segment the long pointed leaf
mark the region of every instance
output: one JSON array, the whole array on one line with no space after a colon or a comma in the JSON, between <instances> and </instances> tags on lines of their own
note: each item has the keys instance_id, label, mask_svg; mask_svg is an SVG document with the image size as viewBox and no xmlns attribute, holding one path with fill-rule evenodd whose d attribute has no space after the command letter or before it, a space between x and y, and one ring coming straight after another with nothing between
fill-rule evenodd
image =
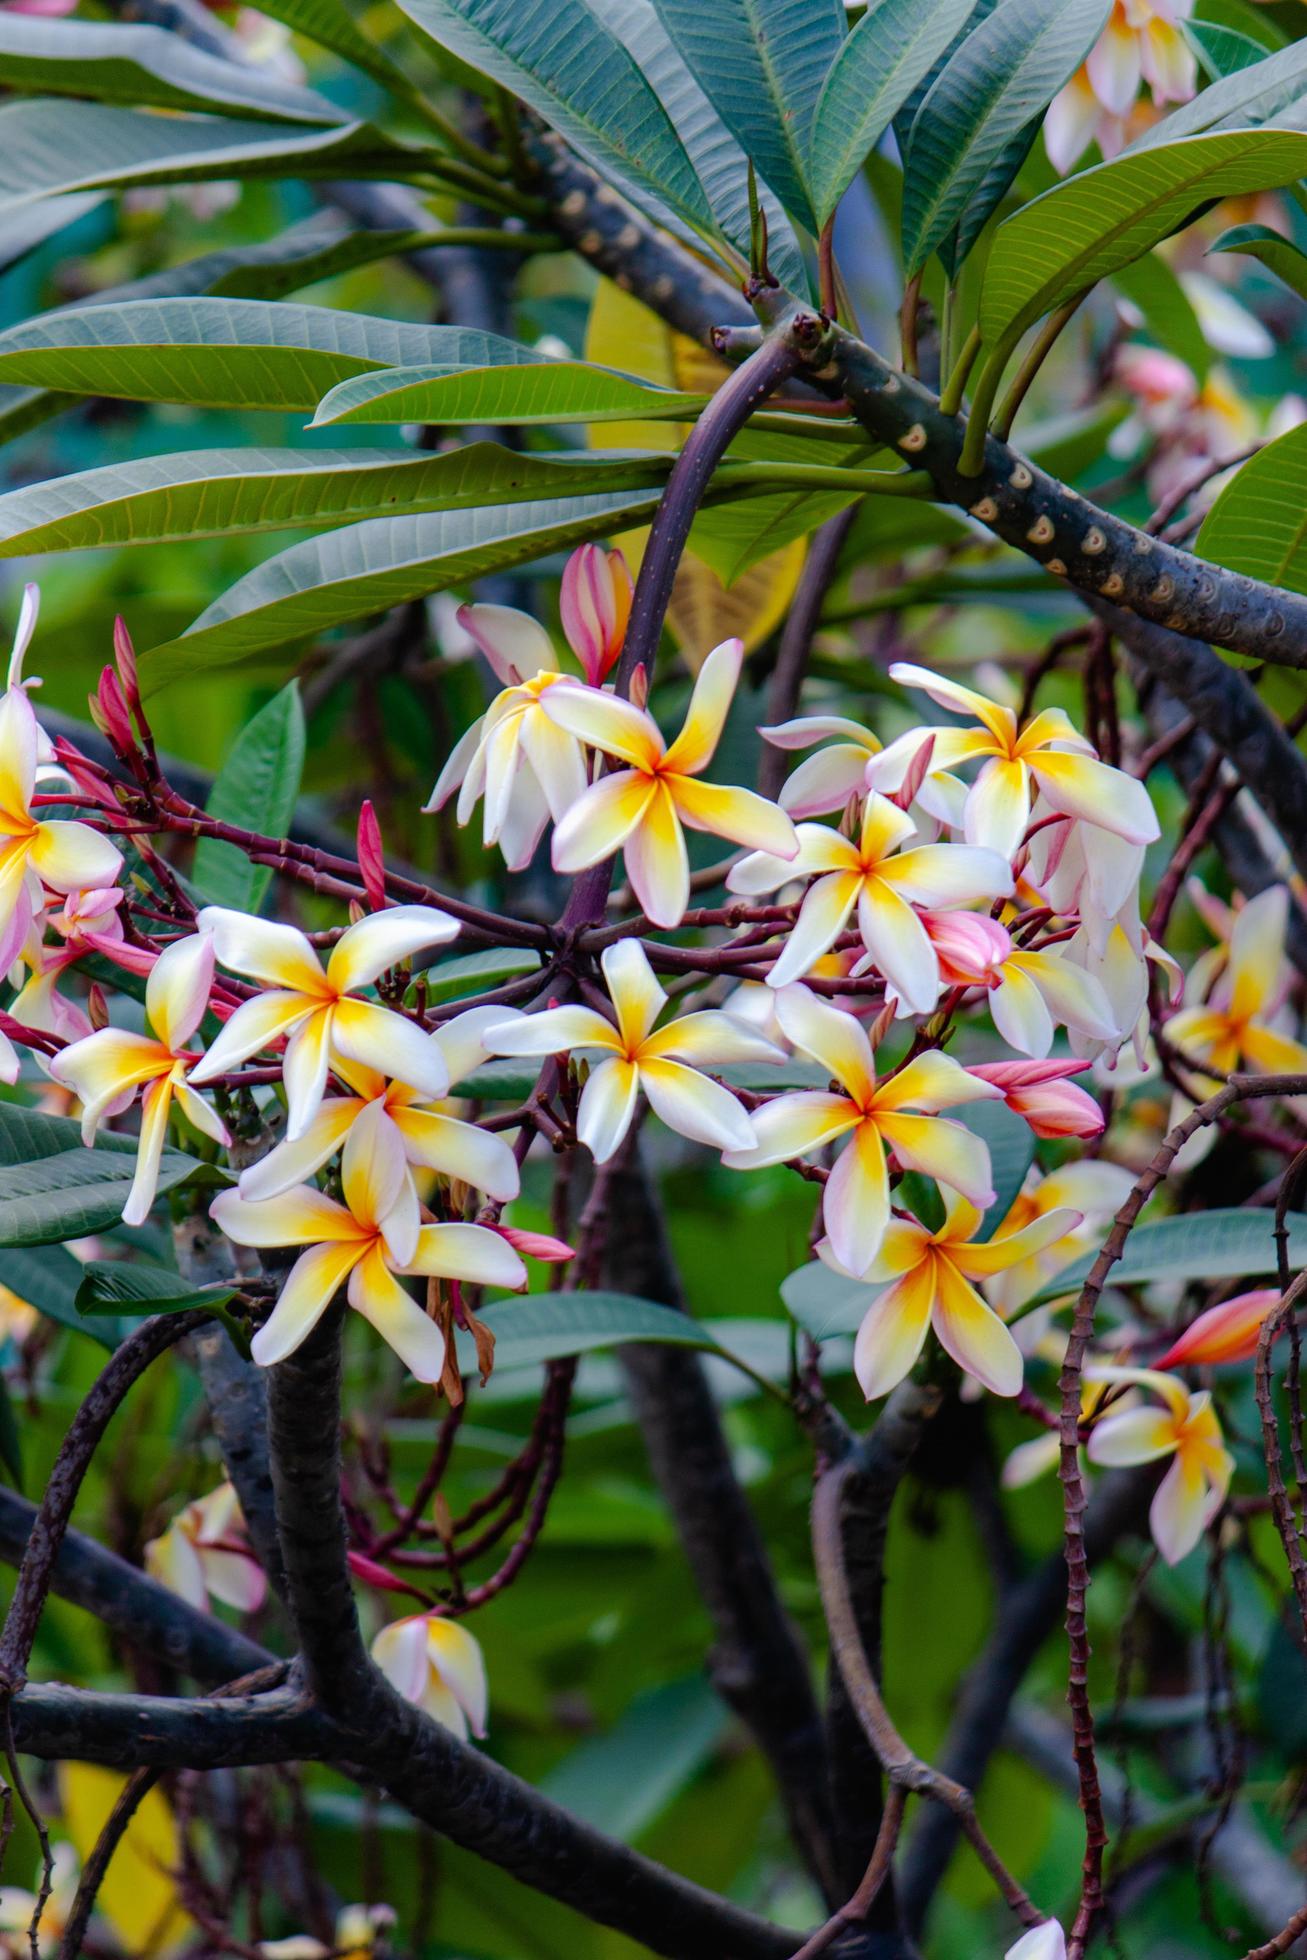
<instances>
[{"instance_id":1,"label":"long pointed leaf","mask_svg":"<svg viewBox=\"0 0 1307 1960\"><path fill-rule=\"evenodd\" d=\"M812 232L820 228L810 189L810 154L813 119L821 88L844 39L844 9L834 0L713 0L655 0L660 16L691 71L723 121L789 211Z\"/></svg>"},{"instance_id":2,"label":"long pointed leaf","mask_svg":"<svg viewBox=\"0 0 1307 1960\"><path fill-rule=\"evenodd\" d=\"M666 203L694 228L711 233L715 224L707 197L670 118L624 44L579 0L401 0L404 12L430 38L528 103L604 175Z\"/></svg>"},{"instance_id":3,"label":"long pointed leaf","mask_svg":"<svg viewBox=\"0 0 1307 1960\"><path fill-rule=\"evenodd\" d=\"M195 406L312 409L335 383L366 370L425 362L462 366L538 360L529 350L495 335L458 327L431 327L313 307L200 296L184 300L139 300L42 316L0 334L0 382L19 382L128 399L183 402Z\"/></svg>"},{"instance_id":4,"label":"long pointed leaf","mask_svg":"<svg viewBox=\"0 0 1307 1960\"><path fill-rule=\"evenodd\" d=\"M477 367L402 367L361 374L336 385L320 403L311 426L365 423L486 424L616 421L631 418L689 420L698 415L707 396L663 389L611 370L577 362L550 362L528 365Z\"/></svg>"},{"instance_id":5,"label":"long pointed leaf","mask_svg":"<svg viewBox=\"0 0 1307 1960\"><path fill-rule=\"evenodd\" d=\"M179 678L208 667L224 665L477 577L617 530L650 516L658 501L655 493L628 496L582 497L512 507L376 519L297 544L247 574L210 606L181 638L146 655L141 671L147 691L155 692Z\"/></svg>"},{"instance_id":6,"label":"long pointed leaf","mask_svg":"<svg viewBox=\"0 0 1307 1960\"><path fill-rule=\"evenodd\" d=\"M1216 498L1203 523L1193 549L1200 556L1236 572L1292 591L1307 592L1307 426L1299 426L1286 433L1245 462Z\"/></svg>"},{"instance_id":7,"label":"long pointed leaf","mask_svg":"<svg viewBox=\"0 0 1307 1960\"><path fill-rule=\"evenodd\" d=\"M1300 39L1255 63L1226 76L1178 107L1135 140L1126 154L1131 155L1193 135L1219 129L1259 126L1275 121L1277 125L1292 127L1301 120L1295 112L1307 93L1307 41Z\"/></svg>"},{"instance_id":8,"label":"long pointed leaf","mask_svg":"<svg viewBox=\"0 0 1307 1960\"><path fill-rule=\"evenodd\" d=\"M923 77L946 50L971 13L974 0L938 0L924 8L918 0L874 0L842 46L827 77L815 113L812 146L813 202L818 223L825 223L850 181Z\"/></svg>"}]
</instances>

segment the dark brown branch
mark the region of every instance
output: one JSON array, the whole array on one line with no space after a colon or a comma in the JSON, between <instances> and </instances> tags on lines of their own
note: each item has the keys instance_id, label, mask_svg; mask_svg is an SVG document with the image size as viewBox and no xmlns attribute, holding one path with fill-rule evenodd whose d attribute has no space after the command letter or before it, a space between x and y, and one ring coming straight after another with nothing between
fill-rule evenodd
<instances>
[{"instance_id":1,"label":"dark brown branch","mask_svg":"<svg viewBox=\"0 0 1307 1960\"><path fill-rule=\"evenodd\" d=\"M822 1728L807 1657L781 1602L765 1544L732 1466L730 1452L700 1356L691 1350L651 1344L620 1349L623 1372L659 1488L665 1497L715 1633L709 1668L714 1685L751 1732L773 1769L795 1843L832 1905L846 1894L833 1859ZM608 1250L610 1284L684 1312L685 1303L654 1186L639 1156L611 1175L610 1212L615 1234Z\"/></svg>"}]
</instances>

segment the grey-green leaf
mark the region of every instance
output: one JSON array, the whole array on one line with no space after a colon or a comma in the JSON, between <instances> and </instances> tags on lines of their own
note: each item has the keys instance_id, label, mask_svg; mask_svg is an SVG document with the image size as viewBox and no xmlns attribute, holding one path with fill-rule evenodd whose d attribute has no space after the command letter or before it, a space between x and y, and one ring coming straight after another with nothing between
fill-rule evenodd
<instances>
[{"instance_id":1,"label":"grey-green leaf","mask_svg":"<svg viewBox=\"0 0 1307 1960\"><path fill-rule=\"evenodd\" d=\"M375 519L296 544L246 575L211 605L180 639L147 654L141 671L147 693L207 667L224 665L506 567L628 527L650 517L659 499L653 493L550 500L511 507Z\"/></svg>"},{"instance_id":2,"label":"grey-green leaf","mask_svg":"<svg viewBox=\"0 0 1307 1960\"><path fill-rule=\"evenodd\" d=\"M973 0L938 0L924 7L919 0L874 0L843 44L824 83L814 118L811 173L815 214L819 224L824 223L862 163L924 76L949 46L972 12Z\"/></svg>"},{"instance_id":3,"label":"grey-green leaf","mask_svg":"<svg viewBox=\"0 0 1307 1960\"><path fill-rule=\"evenodd\" d=\"M406 15L433 40L522 99L609 179L667 204L693 227L710 233L716 226L708 199L670 118L621 39L578 0L400 0Z\"/></svg>"},{"instance_id":4,"label":"grey-green leaf","mask_svg":"<svg viewBox=\"0 0 1307 1960\"><path fill-rule=\"evenodd\" d=\"M1038 197L998 227L988 259L978 322L987 345L1010 344L1042 315L1134 261L1178 227L1198 207L1219 198L1273 188L1294 181L1307 170L1307 135L1255 128L1188 137L1176 143L1131 152L1080 173Z\"/></svg>"},{"instance_id":5,"label":"grey-green leaf","mask_svg":"<svg viewBox=\"0 0 1307 1960\"><path fill-rule=\"evenodd\" d=\"M1306 424L1288 432L1247 460L1221 491L1204 520L1194 547L1198 555L1230 570L1292 591L1307 592L1307 428Z\"/></svg>"},{"instance_id":6,"label":"grey-green leaf","mask_svg":"<svg viewBox=\"0 0 1307 1960\"><path fill-rule=\"evenodd\" d=\"M216 778L206 807L210 816L278 839L286 835L300 787L305 753L305 721L297 683L293 680L257 712L238 737ZM222 840L201 837L196 846L191 879L209 902L256 914L273 873L268 867L252 864L244 852Z\"/></svg>"},{"instance_id":7,"label":"grey-green leaf","mask_svg":"<svg viewBox=\"0 0 1307 1960\"><path fill-rule=\"evenodd\" d=\"M1136 1226L1129 1236L1124 1255L1110 1270L1108 1285L1125 1286L1159 1280L1174 1281L1252 1278L1275 1272L1277 1263L1273 1212L1263 1209L1237 1208L1195 1213ZM1082 1256L1064 1269L1027 1304L1031 1305L1079 1292L1095 1263L1097 1251ZM1290 1213L1289 1262L1295 1272L1307 1265L1307 1215Z\"/></svg>"},{"instance_id":8,"label":"grey-green leaf","mask_svg":"<svg viewBox=\"0 0 1307 1960\"><path fill-rule=\"evenodd\" d=\"M147 24L112 24L85 19L61 20L6 11L0 13L0 83L15 90L90 97L100 101L133 103L173 109L195 109L325 126L348 120L328 99L251 66L241 66L192 45L165 29Z\"/></svg>"},{"instance_id":9,"label":"grey-green leaf","mask_svg":"<svg viewBox=\"0 0 1307 1960\"><path fill-rule=\"evenodd\" d=\"M89 1336L101 1345L111 1349L118 1344L119 1330L102 1322L99 1326L86 1327L76 1309L75 1300L84 1272L83 1265L61 1244L50 1244L28 1248L8 1247L0 1258L0 1281L47 1318L64 1327Z\"/></svg>"},{"instance_id":10,"label":"grey-green leaf","mask_svg":"<svg viewBox=\"0 0 1307 1960\"><path fill-rule=\"evenodd\" d=\"M251 177L299 178L383 173L401 181L421 167L422 153L395 143L364 123L294 130L257 122L208 117L157 114L105 104L40 98L9 102L0 109L0 210L51 195L99 189Z\"/></svg>"},{"instance_id":11,"label":"grey-green leaf","mask_svg":"<svg viewBox=\"0 0 1307 1960\"><path fill-rule=\"evenodd\" d=\"M536 360L529 350L499 336L472 329L414 324L317 307L212 297L134 300L43 316L0 333L0 380L127 399L183 402L196 406L311 410L335 383L368 370L424 363L460 366Z\"/></svg>"},{"instance_id":12,"label":"grey-green leaf","mask_svg":"<svg viewBox=\"0 0 1307 1960\"><path fill-rule=\"evenodd\" d=\"M1301 106L1307 91L1307 41L1299 40L1225 77L1175 109L1136 140L1125 154L1129 157L1160 145L1169 145L1180 138L1219 129L1245 128L1272 123L1285 128L1301 127Z\"/></svg>"},{"instance_id":13,"label":"grey-green leaf","mask_svg":"<svg viewBox=\"0 0 1307 1960\"><path fill-rule=\"evenodd\" d=\"M21 1247L54 1244L100 1232L119 1222L135 1170L136 1138L105 1134L92 1149L81 1145L79 1125L66 1119L47 1117L15 1105L0 1105L0 1246ZM179 1152L164 1150L158 1188L163 1193L201 1171L211 1175L211 1168Z\"/></svg>"},{"instance_id":14,"label":"grey-green leaf","mask_svg":"<svg viewBox=\"0 0 1307 1960\"><path fill-rule=\"evenodd\" d=\"M722 1352L718 1344L689 1314L620 1292L546 1293L490 1307L480 1317L496 1336L495 1364L497 1369L529 1366L602 1348L634 1342L654 1342ZM459 1366L466 1373L476 1372L476 1357L471 1337L461 1332L457 1336Z\"/></svg>"},{"instance_id":15,"label":"grey-green leaf","mask_svg":"<svg viewBox=\"0 0 1307 1960\"><path fill-rule=\"evenodd\" d=\"M1262 264L1302 299L1307 299L1307 254L1291 240L1262 224L1244 224L1224 231L1208 249L1209 253L1232 252L1253 258Z\"/></svg>"},{"instance_id":16,"label":"grey-green leaf","mask_svg":"<svg viewBox=\"0 0 1307 1960\"><path fill-rule=\"evenodd\" d=\"M996 199L991 169L1003 156L1015 154L1014 145L1088 53L1107 19L1108 0L1067 0L1067 4L1051 7L1046 0L1000 0L1000 4L955 50L922 103L912 127L904 165L903 245L908 274L915 273L961 220L973 196L985 185L992 204Z\"/></svg>"},{"instance_id":17,"label":"grey-green leaf","mask_svg":"<svg viewBox=\"0 0 1307 1960\"><path fill-rule=\"evenodd\" d=\"M654 0L660 16L690 70L745 153L788 210L812 232L820 228L809 181L813 120L822 87L846 32L843 9L835 0L717 0L709 7L700 0Z\"/></svg>"},{"instance_id":18,"label":"grey-green leaf","mask_svg":"<svg viewBox=\"0 0 1307 1960\"><path fill-rule=\"evenodd\" d=\"M388 511L408 514L656 487L663 483L675 458L671 452L519 452L481 441L438 454L384 450L231 449L176 452L57 477L0 495L0 558L116 545L125 546L290 529L330 528Z\"/></svg>"},{"instance_id":19,"label":"grey-green leaf","mask_svg":"<svg viewBox=\"0 0 1307 1960\"><path fill-rule=\"evenodd\" d=\"M336 385L319 404L311 426L365 423L481 424L598 422L633 419L694 419L708 397L663 388L605 368L572 361L538 362L530 365L400 367L361 374Z\"/></svg>"}]
</instances>

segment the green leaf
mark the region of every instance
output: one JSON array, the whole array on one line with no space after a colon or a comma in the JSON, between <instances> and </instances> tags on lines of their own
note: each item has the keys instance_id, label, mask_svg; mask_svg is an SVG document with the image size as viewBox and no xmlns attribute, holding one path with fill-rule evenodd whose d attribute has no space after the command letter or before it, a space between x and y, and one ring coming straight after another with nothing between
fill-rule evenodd
<instances>
[{"instance_id":1,"label":"green leaf","mask_svg":"<svg viewBox=\"0 0 1307 1960\"><path fill-rule=\"evenodd\" d=\"M0 1104L0 1247L23 1247L54 1244L100 1232L119 1222L135 1170L137 1139L105 1133L91 1149L81 1144L79 1125L71 1120L45 1116L15 1104ZM158 1187L161 1194L200 1172L214 1177L213 1167L173 1150L163 1151Z\"/></svg>"},{"instance_id":2,"label":"green leaf","mask_svg":"<svg viewBox=\"0 0 1307 1960\"><path fill-rule=\"evenodd\" d=\"M1228 569L1293 591L1307 592L1307 425L1288 431L1245 462L1220 493L1205 518L1194 546L1195 553Z\"/></svg>"},{"instance_id":3,"label":"green leaf","mask_svg":"<svg viewBox=\"0 0 1307 1960\"><path fill-rule=\"evenodd\" d=\"M699 414L708 397L663 388L611 370L575 361L537 362L533 364L474 366L463 364L403 367L359 375L338 384L321 400L311 426L368 423L463 424L603 422L636 419L690 420Z\"/></svg>"},{"instance_id":4,"label":"green leaf","mask_svg":"<svg viewBox=\"0 0 1307 1960\"><path fill-rule=\"evenodd\" d=\"M289 27L293 31L340 55L345 61L378 79L383 85L404 95L411 95L413 85L402 71L373 40L359 30L346 6L339 0L269 0L259 11Z\"/></svg>"},{"instance_id":5,"label":"green leaf","mask_svg":"<svg viewBox=\"0 0 1307 1960\"><path fill-rule=\"evenodd\" d=\"M1244 128L1268 124L1295 108L1307 90L1307 42L1300 39L1203 90L1189 102L1178 107L1136 139L1125 154L1132 157L1159 146L1169 146L1180 138L1219 129Z\"/></svg>"},{"instance_id":6,"label":"green leaf","mask_svg":"<svg viewBox=\"0 0 1307 1960\"><path fill-rule=\"evenodd\" d=\"M613 491L659 488L675 460L674 453L518 452L482 441L437 454L365 449L342 450L242 449L175 452L47 480L0 496L0 558L116 545L127 546L288 529L329 528L387 510L408 513L471 508Z\"/></svg>"},{"instance_id":7,"label":"green leaf","mask_svg":"<svg viewBox=\"0 0 1307 1960\"><path fill-rule=\"evenodd\" d=\"M1035 1138L1027 1123L1000 1100L965 1105L956 1111L956 1118L969 1130L983 1139L989 1150L994 1201L986 1211L976 1234L977 1240L988 1241L1003 1222L1022 1187L1035 1155Z\"/></svg>"},{"instance_id":8,"label":"green leaf","mask_svg":"<svg viewBox=\"0 0 1307 1960\"><path fill-rule=\"evenodd\" d=\"M731 1719L725 1705L700 1672L675 1681L664 1682L636 1696L612 1728L577 1745L540 1782L541 1793L582 1820L627 1843L635 1841L701 1769L720 1741Z\"/></svg>"},{"instance_id":9,"label":"green leaf","mask_svg":"<svg viewBox=\"0 0 1307 1960\"><path fill-rule=\"evenodd\" d=\"M71 310L25 322L0 334L0 380L127 399L184 402L194 406L311 410L338 381L365 371L424 362L464 366L537 360L530 351L496 335L457 327L430 327L318 307L200 296L192 299L147 299Z\"/></svg>"},{"instance_id":10,"label":"green leaf","mask_svg":"<svg viewBox=\"0 0 1307 1960\"><path fill-rule=\"evenodd\" d=\"M652 493L548 500L506 508L443 512L372 520L296 544L250 572L207 608L181 638L151 652L143 661L142 676L147 692L155 692L179 678L231 662L519 563L611 533L649 518L659 499Z\"/></svg>"},{"instance_id":11,"label":"green leaf","mask_svg":"<svg viewBox=\"0 0 1307 1960\"><path fill-rule=\"evenodd\" d=\"M286 178L378 174L400 180L422 166L422 152L402 147L362 122L301 131L254 122L155 114L103 104L26 98L0 107L0 210L51 195L95 189L265 176Z\"/></svg>"},{"instance_id":12,"label":"green leaf","mask_svg":"<svg viewBox=\"0 0 1307 1960\"><path fill-rule=\"evenodd\" d=\"M9 212L0 227L0 270L7 270L48 239L104 203L104 193L89 192L50 199L41 204L23 207Z\"/></svg>"},{"instance_id":13,"label":"green leaf","mask_svg":"<svg viewBox=\"0 0 1307 1960\"><path fill-rule=\"evenodd\" d=\"M1176 143L1133 152L1082 172L1034 200L997 228L989 258L980 311L980 326L986 344L1008 346L1041 316L1137 259L1182 224L1199 206L1221 197L1251 193L1292 182L1307 169L1307 135L1269 130L1243 130L1190 137Z\"/></svg>"},{"instance_id":14,"label":"green leaf","mask_svg":"<svg viewBox=\"0 0 1307 1960\"><path fill-rule=\"evenodd\" d=\"M582 0L401 0L404 12L430 38L528 104L598 169L600 177L666 203L695 229L712 232L715 222L703 188L667 113L620 38L595 17Z\"/></svg>"},{"instance_id":15,"label":"green leaf","mask_svg":"<svg viewBox=\"0 0 1307 1960\"><path fill-rule=\"evenodd\" d=\"M1275 1272L1277 1264L1273 1214L1270 1210L1241 1208L1192 1213L1134 1227L1127 1241L1124 1255L1110 1270L1108 1286L1127 1286L1158 1280L1174 1282L1255 1277ZM1028 1304L1032 1306L1080 1291L1098 1255L1095 1249L1061 1270ZM1289 1213L1289 1264L1295 1272L1307 1265L1307 1215Z\"/></svg>"},{"instance_id":16,"label":"green leaf","mask_svg":"<svg viewBox=\"0 0 1307 1960\"><path fill-rule=\"evenodd\" d=\"M161 27L141 24L109 24L86 19L71 21L3 11L0 15L0 83L13 90L93 97L100 101L137 103L172 109L198 109L319 125L339 125L347 119L330 100L254 67L238 65L190 44Z\"/></svg>"},{"instance_id":17,"label":"green leaf","mask_svg":"<svg viewBox=\"0 0 1307 1960\"><path fill-rule=\"evenodd\" d=\"M659 15L690 70L735 138L788 210L814 234L820 226L812 198L809 167L814 113L827 75L839 52L845 31L844 10L835 0L719 0L707 7L700 0L655 0Z\"/></svg>"},{"instance_id":18,"label":"green leaf","mask_svg":"<svg viewBox=\"0 0 1307 1960\"><path fill-rule=\"evenodd\" d=\"M843 44L826 79L815 113L811 170L815 216L823 225L864 160L918 85L950 45L972 12L973 0L938 0L926 7L918 0L874 0Z\"/></svg>"},{"instance_id":19,"label":"green leaf","mask_svg":"<svg viewBox=\"0 0 1307 1960\"><path fill-rule=\"evenodd\" d=\"M301 783L307 734L297 681L292 681L260 709L239 735L216 778L206 806L209 816L281 839L287 833ZM271 868L252 864L236 846L211 838L201 838L196 845L191 879L207 901L249 913L257 913L272 876Z\"/></svg>"},{"instance_id":20,"label":"green leaf","mask_svg":"<svg viewBox=\"0 0 1307 1960\"><path fill-rule=\"evenodd\" d=\"M2 1266L4 1284L47 1318L92 1339L112 1351L121 1337L121 1329L107 1324L92 1328L86 1327L76 1309L75 1302L84 1271L82 1264L62 1245L51 1244L32 1248L10 1248L5 1253Z\"/></svg>"},{"instance_id":21,"label":"green leaf","mask_svg":"<svg viewBox=\"0 0 1307 1960\"><path fill-rule=\"evenodd\" d=\"M720 118L668 35L651 0L589 0L594 12L620 37L669 116L689 156L724 235L747 259L750 242L747 156ZM808 272L788 218L769 186L759 183L759 199L768 221L768 257L773 271L789 289L802 293L808 286Z\"/></svg>"},{"instance_id":22,"label":"green leaf","mask_svg":"<svg viewBox=\"0 0 1307 1960\"><path fill-rule=\"evenodd\" d=\"M478 1316L496 1334L495 1368L529 1367L551 1360L632 1342L654 1342L724 1352L699 1323L686 1313L636 1297L614 1292L562 1293L558 1292L498 1303ZM471 1336L460 1331L457 1336L459 1367L466 1372L476 1372L475 1351Z\"/></svg>"},{"instance_id":23,"label":"green leaf","mask_svg":"<svg viewBox=\"0 0 1307 1960\"><path fill-rule=\"evenodd\" d=\"M833 1336L853 1334L858 1329L870 1303L882 1289L842 1276L820 1262L813 1261L788 1276L781 1284L781 1297L790 1314L815 1341L823 1341Z\"/></svg>"},{"instance_id":24,"label":"green leaf","mask_svg":"<svg viewBox=\"0 0 1307 1960\"><path fill-rule=\"evenodd\" d=\"M1054 8L1045 0L1001 0L993 12L953 53L922 103L912 127L904 163L903 246L908 273L915 274L959 222L983 184L991 211L1006 187L989 176L995 163L1015 154L1013 147L1088 53L1106 21L1109 9L1104 0L1071 0ZM1019 167L1024 148L1011 168Z\"/></svg>"},{"instance_id":25,"label":"green leaf","mask_svg":"<svg viewBox=\"0 0 1307 1960\"><path fill-rule=\"evenodd\" d=\"M483 992L531 972L542 970L539 957L529 949L493 948L444 961L428 970L425 976L427 1001L432 1006Z\"/></svg>"},{"instance_id":26,"label":"green leaf","mask_svg":"<svg viewBox=\"0 0 1307 1960\"><path fill-rule=\"evenodd\" d=\"M1208 249L1208 253L1232 252L1253 258L1262 264L1292 290L1299 298L1307 299L1307 255L1294 242L1266 226L1258 224L1247 224L1234 227L1222 233Z\"/></svg>"},{"instance_id":27,"label":"green leaf","mask_svg":"<svg viewBox=\"0 0 1307 1960\"><path fill-rule=\"evenodd\" d=\"M19 1427L9 1390L4 1378L0 1375L0 1460L8 1470L14 1488L21 1491L23 1486L23 1467Z\"/></svg>"},{"instance_id":28,"label":"green leaf","mask_svg":"<svg viewBox=\"0 0 1307 1960\"><path fill-rule=\"evenodd\" d=\"M1141 313L1151 338L1186 364L1200 382L1205 380L1213 358L1200 322L1182 284L1161 256L1152 252L1113 273L1113 285Z\"/></svg>"},{"instance_id":29,"label":"green leaf","mask_svg":"<svg viewBox=\"0 0 1307 1960\"><path fill-rule=\"evenodd\" d=\"M1266 48L1249 36L1221 25L1202 21L1182 22L1182 30L1206 72L1215 81L1240 73L1265 58Z\"/></svg>"},{"instance_id":30,"label":"green leaf","mask_svg":"<svg viewBox=\"0 0 1307 1960\"><path fill-rule=\"evenodd\" d=\"M90 1321L113 1315L120 1324L158 1313L176 1313L200 1310L208 1311L225 1327L239 1353L249 1359L249 1335L242 1321L226 1309L239 1292L239 1286L215 1285L190 1289L179 1271L147 1261L101 1260L87 1262L75 1299L76 1313Z\"/></svg>"}]
</instances>

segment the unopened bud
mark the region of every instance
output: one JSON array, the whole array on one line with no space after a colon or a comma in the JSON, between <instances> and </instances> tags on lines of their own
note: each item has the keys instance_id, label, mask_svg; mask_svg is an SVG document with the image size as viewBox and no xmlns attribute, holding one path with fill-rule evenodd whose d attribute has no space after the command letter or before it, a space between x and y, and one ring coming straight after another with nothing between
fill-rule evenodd
<instances>
[{"instance_id":1,"label":"unopened bud","mask_svg":"<svg viewBox=\"0 0 1307 1960\"><path fill-rule=\"evenodd\" d=\"M374 910L384 909L387 901L385 883L385 866L380 827L372 802L366 798L361 805L357 829L357 852L361 876L371 905Z\"/></svg>"},{"instance_id":2,"label":"unopened bud","mask_svg":"<svg viewBox=\"0 0 1307 1960\"><path fill-rule=\"evenodd\" d=\"M93 982L88 992L87 1001L87 1014L94 1030L99 1031L109 1025L109 1015L106 1001L102 988L98 982Z\"/></svg>"},{"instance_id":3,"label":"unopened bud","mask_svg":"<svg viewBox=\"0 0 1307 1960\"><path fill-rule=\"evenodd\" d=\"M139 689L137 664L133 643L124 620L120 615L114 621L113 645L118 675L126 703L140 721L143 713Z\"/></svg>"},{"instance_id":4,"label":"unopened bud","mask_svg":"<svg viewBox=\"0 0 1307 1960\"><path fill-rule=\"evenodd\" d=\"M632 676L629 700L638 708L643 709L647 704L649 692L649 678L648 671L644 663L639 663Z\"/></svg>"},{"instance_id":5,"label":"unopened bud","mask_svg":"<svg viewBox=\"0 0 1307 1960\"><path fill-rule=\"evenodd\" d=\"M117 754L123 757L129 756L134 752L135 742L125 697L117 676L111 667L107 666L101 670L96 695L90 702L92 718L110 742Z\"/></svg>"}]
</instances>

